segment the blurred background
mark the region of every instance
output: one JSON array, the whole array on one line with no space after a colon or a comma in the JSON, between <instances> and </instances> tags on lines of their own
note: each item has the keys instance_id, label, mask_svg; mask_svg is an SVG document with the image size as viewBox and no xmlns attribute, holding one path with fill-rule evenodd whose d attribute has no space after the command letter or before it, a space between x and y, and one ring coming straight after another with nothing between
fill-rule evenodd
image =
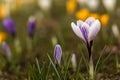
<instances>
[{"instance_id":1,"label":"blurred background","mask_svg":"<svg viewBox=\"0 0 120 80\"><path fill-rule=\"evenodd\" d=\"M10 75L10 73L15 74L18 76L26 76L27 73L26 68L27 63L29 62L34 64L34 58L37 57L42 64L46 59L46 54L48 53L53 54L53 50L55 45L58 43L62 46L64 54L66 55L70 53L76 53L78 61L79 59L79 55L81 49L86 47L81 47L82 43L82 40L77 37L73 32L71 28L71 22L76 22L76 20L80 19L84 21L90 16L100 20L101 24L101 30L96 38L94 42L93 53L95 60L98 58L98 53L105 47L103 46L107 46L106 50L105 50L107 54L111 49L112 53L120 53L120 32L119 34L120 26L120 0L0 0L0 43L1 45L4 40L9 45L11 52L12 55L16 54L14 44L14 39L6 30L3 26L3 20L7 18L12 18L15 24L16 30L16 35L20 42L20 45L22 49L19 56L21 56L20 60L16 61L17 59L14 58L16 62L14 63L21 66L17 67L19 73L19 70L22 70L23 72L16 74L18 72L12 72L12 71L14 67L12 69L8 70L6 69L9 67L7 63L5 58L3 58L4 54L2 48L0 48L0 64L2 65L0 69L1 69L0 75L4 75L5 76ZM32 48L30 51L28 48L29 45L28 40L28 21L30 16L33 16L36 20L36 26L35 33L30 44L32 43Z\"/></svg>"}]
</instances>

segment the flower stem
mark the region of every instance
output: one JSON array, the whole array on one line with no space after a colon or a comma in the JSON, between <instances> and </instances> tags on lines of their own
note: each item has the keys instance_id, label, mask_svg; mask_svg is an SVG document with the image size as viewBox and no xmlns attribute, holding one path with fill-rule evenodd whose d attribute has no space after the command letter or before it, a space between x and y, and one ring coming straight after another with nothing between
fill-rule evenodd
<instances>
[{"instance_id":1,"label":"flower stem","mask_svg":"<svg viewBox=\"0 0 120 80\"><path fill-rule=\"evenodd\" d=\"M94 67L93 63L92 54L89 59L89 79L92 80L93 80L94 76L93 78L94 74L93 76L94 72Z\"/></svg>"},{"instance_id":2,"label":"flower stem","mask_svg":"<svg viewBox=\"0 0 120 80\"><path fill-rule=\"evenodd\" d=\"M118 56L119 55L115 54L115 59L117 72L119 72L119 63Z\"/></svg>"},{"instance_id":3,"label":"flower stem","mask_svg":"<svg viewBox=\"0 0 120 80\"><path fill-rule=\"evenodd\" d=\"M88 49L89 57L89 79L92 80L93 80L94 76L94 68L92 56L91 51L93 40L92 42L91 40L90 45L88 45Z\"/></svg>"}]
</instances>

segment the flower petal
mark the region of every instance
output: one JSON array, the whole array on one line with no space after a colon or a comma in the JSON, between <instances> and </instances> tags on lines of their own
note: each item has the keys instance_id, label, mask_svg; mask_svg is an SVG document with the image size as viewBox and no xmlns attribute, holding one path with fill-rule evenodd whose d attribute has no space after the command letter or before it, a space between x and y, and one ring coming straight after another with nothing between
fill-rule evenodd
<instances>
[{"instance_id":1,"label":"flower petal","mask_svg":"<svg viewBox=\"0 0 120 80\"><path fill-rule=\"evenodd\" d=\"M80 20L77 21L77 26L82 26L82 25L84 22Z\"/></svg>"},{"instance_id":2,"label":"flower petal","mask_svg":"<svg viewBox=\"0 0 120 80\"><path fill-rule=\"evenodd\" d=\"M90 28L88 36L88 40L89 42L94 39L97 34L100 30L101 25L99 20L97 20L93 23L92 24Z\"/></svg>"},{"instance_id":3,"label":"flower petal","mask_svg":"<svg viewBox=\"0 0 120 80\"><path fill-rule=\"evenodd\" d=\"M92 17L90 17L85 20L85 21L89 26L93 25L91 24L94 23L95 19Z\"/></svg>"},{"instance_id":4,"label":"flower petal","mask_svg":"<svg viewBox=\"0 0 120 80\"><path fill-rule=\"evenodd\" d=\"M83 36L79 27L80 26L78 26L72 22L71 25L72 28L74 32L77 36L85 41L84 37Z\"/></svg>"},{"instance_id":5,"label":"flower petal","mask_svg":"<svg viewBox=\"0 0 120 80\"><path fill-rule=\"evenodd\" d=\"M88 42L88 37L89 29L89 25L88 24L84 22L82 25L82 26L79 27L81 31L86 43Z\"/></svg>"}]
</instances>

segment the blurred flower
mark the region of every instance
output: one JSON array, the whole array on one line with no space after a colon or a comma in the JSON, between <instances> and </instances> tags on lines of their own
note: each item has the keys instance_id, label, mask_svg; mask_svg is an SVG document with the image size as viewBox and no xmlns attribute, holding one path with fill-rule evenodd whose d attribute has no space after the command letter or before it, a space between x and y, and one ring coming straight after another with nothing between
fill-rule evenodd
<instances>
[{"instance_id":1,"label":"blurred flower","mask_svg":"<svg viewBox=\"0 0 120 80\"><path fill-rule=\"evenodd\" d=\"M85 6L87 1L88 0L77 0L78 4L81 6Z\"/></svg>"},{"instance_id":2,"label":"blurred flower","mask_svg":"<svg viewBox=\"0 0 120 80\"><path fill-rule=\"evenodd\" d=\"M5 40L7 36L6 33L2 32L0 32L0 44Z\"/></svg>"},{"instance_id":3,"label":"blurred flower","mask_svg":"<svg viewBox=\"0 0 120 80\"><path fill-rule=\"evenodd\" d=\"M36 22L35 17L31 16L30 15L28 22L28 32L30 38L31 36L31 39L34 35L36 26Z\"/></svg>"},{"instance_id":4,"label":"blurred flower","mask_svg":"<svg viewBox=\"0 0 120 80\"><path fill-rule=\"evenodd\" d=\"M109 19L109 15L107 14L103 14L102 16L101 14L100 20L103 26L107 26Z\"/></svg>"},{"instance_id":5,"label":"blurred flower","mask_svg":"<svg viewBox=\"0 0 120 80\"><path fill-rule=\"evenodd\" d=\"M54 35L51 39L53 46L55 46L56 45L58 41L56 37Z\"/></svg>"},{"instance_id":6,"label":"blurred flower","mask_svg":"<svg viewBox=\"0 0 120 80\"><path fill-rule=\"evenodd\" d=\"M14 20L13 22L12 18L7 18L3 20L3 25L4 27L8 32L9 33L14 37L16 36L16 30Z\"/></svg>"},{"instance_id":7,"label":"blurred flower","mask_svg":"<svg viewBox=\"0 0 120 80\"><path fill-rule=\"evenodd\" d=\"M88 9L83 9L79 11L75 14L75 15L77 19L80 19L84 21L89 15L89 13L90 13Z\"/></svg>"},{"instance_id":8,"label":"blurred flower","mask_svg":"<svg viewBox=\"0 0 120 80\"><path fill-rule=\"evenodd\" d=\"M116 0L102 0L104 7L109 11L113 11L115 8L116 4Z\"/></svg>"},{"instance_id":9,"label":"blurred flower","mask_svg":"<svg viewBox=\"0 0 120 80\"><path fill-rule=\"evenodd\" d=\"M99 4L99 0L89 0L85 1L87 2L88 9L89 8L94 11L95 10L98 8Z\"/></svg>"},{"instance_id":10,"label":"blurred flower","mask_svg":"<svg viewBox=\"0 0 120 80\"><path fill-rule=\"evenodd\" d=\"M45 11L46 11L50 10L52 2L52 0L38 0L38 4L41 9Z\"/></svg>"},{"instance_id":11,"label":"blurred flower","mask_svg":"<svg viewBox=\"0 0 120 80\"><path fill-rule=\"evenodd\" d=\"M2 19L8 16L9 12L7 10L5 5L0 5L0 19Z\"/></svg>"},{"instance_id":12,"label":"blurred flower","mask_svg":"<svg viewBox=\"0 0 120 80\"><path fill-rule=\"evenodd\" d=\"M82 20L78 20L77 22L77 26L76 24L72 22L71 25L74 32L79 38L83 39L86 44L88 48L91 47L91 43L100 30L101 25L99 20L95 20L93 17L89 17L88 19L87 17L87 21L86 19L84 23Z\"/></svg>"},{"instance_id":13,"label":"blurred flower","mask_svg":"<svg viewBox=\"0 0 120 80\"><path fill-rule=\"evenodd\" d=\"M90 17L94 17L95 19L99 19L100 15L97 13L92 13L91 12Z\"/></svg>"},{"instance_id":14,"label":"blurred flower","mask_svg":"<svg viewBox=\"0 0 120 80\"><path fill-rule=\"evenodd\" d=\"M112 31L115 37L118 38L120 34L119 35L119 30L117 24L113 24L112 27Z\"/></svg>"},{"instance_id":15,"label":"blurred flower","mask_svg":"<svg viewBox=\"0 0 120 80\"><path fill-rule=\"evenodd\" d=\"M72 64L74 72L75 71L76 71L77 66L76 57L76 56L73 52L71 59Z\"/></svg>"},{"instance_id":16,"label":"blurred flower","mask_svg":"<svg viewBox=\"0 0 120 80\"><path fill-rule=\"evenodd\" d=\"M57 44L54 49L54 61L56 65L58 63L60 65L62 54L62 50L60 45L58 44Z\"/></svg>"},{"instance_id":17,"label":"blurred flower","mask_svg":"<svg viewBox=\"0 0 120 80\"><path fill-rule=\"evenodd\" d=\"M76 8L77 4L76 0L68 0L66 3L66 9L69 14L75 13L74 12Z\"/></svg>"},{"instance_id":18,"label":"blurred flower","mask_svg":"<svg viewBox=\"0 0 120 80\"><path fill-rule=\"evenodd\" d=\"M11 52L9 48L9 47L6 42L2 42L2 49L4 50L5 54L9 61L11 58Z\"/></svg>"}]
</instances>

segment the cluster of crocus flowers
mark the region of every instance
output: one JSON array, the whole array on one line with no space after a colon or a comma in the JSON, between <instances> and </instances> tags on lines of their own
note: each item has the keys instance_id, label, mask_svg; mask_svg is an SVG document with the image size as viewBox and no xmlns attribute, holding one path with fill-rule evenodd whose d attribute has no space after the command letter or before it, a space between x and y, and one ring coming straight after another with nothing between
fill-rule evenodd
<instances>
[{"instance_id":1,"label":"cluster of crocus flowers","mask_svg":"<svg viewBox=\"0 0 120 80\"><path fill-rule=\"evenodd\" d=\"M33 38L35 31L36 25L36 21L35 17L31 16L30 15L28 22L28 33L29 37Z\"/></svg>"},{"instance_id":2,"label":"cluster of crocus flowers","mask_svg":"<svg viewBox=\"0 0 120 80\"><path fill-rule=\"evenodd\" d=\"M8 32L8 33L12 35L12 37L15 37L16 35L16 27L14 22L12 18L7 18L3 20L3 26Z\"/></svg>"},{"instance_id":3,"label":"cluster of crocus flowers","mask_svg":"<svg viewBox=\"0 0 120 80\"><path fill-rule=\"evenodd\" d=\"M85 9L82 9L76 12L75 16L76 18L84 21L90 16L90 17L94 17L95 19L99 19L102 25L102 26L106 27L108 24L110 18L108 14L101 14L101 15L97 13L94 13L90 12L87 8L83 8Z\"/></svg>"},{"instance_id":4,"label":"cluster of crocus flowers","mask_svg":"<svg viewBox=\"0 0 120 80\"><path fill-rule=\"evenodd\" d=\"M84 23L82 20L78 20L76 25L73 21L71 24L73 30L75 34L85 42L89 55L89 70L90 78L93 79L93 74L94 70L93 72L94 69L92 57L91 50L93 42L93 40L96 36L100 30L101 26L101 24L99 20L92 17L90 17L86 19Z\"/></svg>"},{"instance_id":5,"label":"cluster of crocus flowers","mask_svg":"<svg viewBox=\"0 0 120 80\"><path fill-rule=\"evenodd\" d=\"M62 55L62 49L60 45L58 44L57 44L54 49L54 62L55 64L59 64L59 66L61 61Z\"/></svg>"},{"instance_id":6,"label":"cluster of crocus flowers","mask_svg":"<svg viewBox=\"0 0 120 80\"><path fill-rule=\"evenodd\" d=\"M69 14L75 13L73 12L75 11L77 4L77 0L67 0L66 5L66 9Z\"/></svg>"}]
</instances>

